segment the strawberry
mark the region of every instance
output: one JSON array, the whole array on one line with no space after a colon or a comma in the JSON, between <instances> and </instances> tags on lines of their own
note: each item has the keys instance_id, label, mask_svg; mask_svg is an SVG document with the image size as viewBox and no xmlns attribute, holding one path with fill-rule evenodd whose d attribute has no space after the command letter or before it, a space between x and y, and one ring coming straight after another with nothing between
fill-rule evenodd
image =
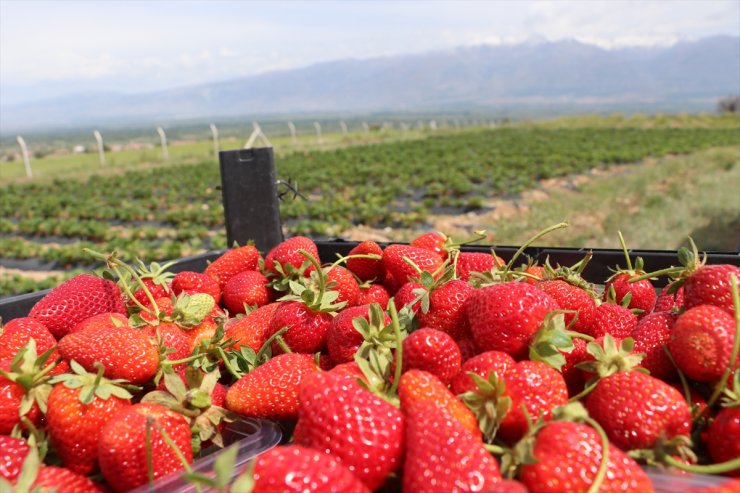
<instances>
[{"instance_id":1,"label":"strawberry","mask_svg":"<svg viewBox=\"0 0 740 493\"><path fill-rule=\"evenodd\" d=\"M479 354L471 358L464 362L459 373L451 381L450 388L454 394L459 395L469 391L473 391L476 387L475 382L468 373L472 372L484 379L488 379L489 372L493 372L501 378L507 370L515 364L515 360L511 356L506 353L498 351L488 351Z\"/></svg>"},{"instance_id":2,"label":"strawberry","mask_svg":"<svg viewBox=\"0 0 740 493\"><path fill-rule=\"evenodd\" d=\"M545 267L540 265L532 264L533 265L528 265L524 268L523 272L529 275L531 277L526 277L525 282L533 285L537 284L542 280L546 278Z\"/></svg>"},{"instance_id":3,"label":"strawberry","mask_svg":"<svg viewBox=\"0 0 740 493\"><path fill-rule=\"evenodd\" d=\"M0 326L0 359L12 359L28 342L31 338L35 340L37 351L41 353L56 346L56 339L43 324L32 318L28 317L12 319L3 326ZM50 357L50 361L54 361L58 356L55 351Z\"/></svg>"},{"instance_id":4,"label":"strawberry","mask_svg":"<svg viewBox=\"0 0 740 493\"><path fill-rule=\"evenodd\" d=\"M432 328L422 328L413 332L403 340L403 371L406 372L411 369L416 369L428 372L440 379L445 385L449 384L452 378L460 372L461 362L461 354L459 348L452 337L446 333Z\"/></svg>"},{"instance_id":5,"label":"strawberry","mask_svg":"<svg viewBox=\"0 0 740 493\"><path fill-rule=\"evenodd\" d=\"M360 290L358 282L352 273L347 269L341 266L337 265L325 270L327 280L330 284L330 289L339 293L339 295L336 300L337 303L346 303L346 306L354 306L358 304L358 299L360 295Z\"/></svg>"},{"instance_id":6,"label":"strawberry","mask_svg":"<svg viewBox=\"0 0 740 493\"><path fill-rule=\"evenodd\" d=\"M155 403L138 403L122 409L102 427L98 445L98 453L101 472L107 483L117 492L129 491L148 482L150 463L154 480L185 468L176 453L164 438L165 434L177 448L187 462L192 463L191 431L187 421L183 416Z\"/></svg>"},{"instance_id":7,"label":"strawberry","mask_svg":"<svg viewBox=\"0 0 740 493\"><path fill-rule=\"evenodd\" d=\"M231 349L237 349L244 345L250 347L253 351L258 352L268 337L269 328L272 318L279 307L281 303L275 302L261 307L247 314L240 318L233 319L229 319L224 326L225 337L234 341Z\"/></svg>"},{"instance_id":8,"label":"strawberry","mask_svg":"<svg viewBox=\"0 0 740 493\"><path fill-rule=\"evenodd\" d=\"M480 439L481 435L476 418L472 412L450 391L444 383L432 374L421 370L413 369L403 374L399 383L399 396L402 409L422 401L433 403L437 412L446 414L460 422L465 429L476 438Z\"/></svg>"},{"instance_id":9,"label":"strawberry","mask_svg":"<svg viewBox=\"0 0 740 493\"><path fill-rule=\"evenodd\" d=\"M254 486L250 493L288 493L295 492L296 485L300 485L300 491L306 493L370 493L369 489L361 482L344 466L330 455L298 445L284 445L272 449L258 456L254 464L253 474Z\"/></svg>"},{"instance_id":10,"label":"strawberry","mask_svg":"<svg viewBox=\"0 0 740 493\"><path fill-rule=\"evenodd\" d=\"M139 305L150 308L152 304L150 298L154 299L168 297L172 295L172 290L168 282L155 280L149 277L142 277L141 282L136 285L141 286L132 293L132 299L128 300L127 304L130 308Z\"/></svg>"},{"instance_id":11,"label":"strawberry","mask_svg":"<svg viewBox=\"0 0 740 493\"><path fill-rule=\"evenodd\" d=\"M413 239L409 244L413 247L428 250L438 255L444 259L446 259L448 255L446 248L449 238L441 232L428 232L420 235Z\"/></svg>"},{"instance_id":12,"label":"strawberry","mask_svg":"<svg viewBox=\"0 0 740 493\"><path fill-rule=\"evenodd\" d=\"M13 484L20 473L25 459L30 449L29 445L25 440L5 435L0 435L0 479L4 479Z\"/></svg>"},{"instance_id":13,"label":"strawberry","mask_svg":"<svg viewBox=\"0 0 740 493\"><path fill-rule=\"evenodd\" d=\"M68 333L78 332L90 328L97 328L114 325L119 326L123 326L128 325L128 318L126 315L119 313L113 312L111 313L102 313L88 318L75 325Z\"/></svg>"},{"instance_id":14,"label":"strawberry","mask_svg":"<svg viewBox=\"0 0 740 493\"><path fill-rule=\"evenodd\" d=\"M254 307L259 307L268 304L271 300L271 296L270 291L267 286L269 281L263 274L257 271L248 270L236 274L230 278L223 287L223 305L233 314L245 313L246 309L245 306Z\"/></svg>"},{"instance_id":15,"label":"strawberry","mask_svg":"<svg viewBox=\"0 0 740 493\"><path fill-rule=\"evenodd\" d=\"M66 468L46 465L41 465L38 470L38 473L32 485L32 491L54 491L57 493L98 493L106 490L96 484L89 478L74 472Z\"/></svg>"},{"instance_id":16,"label":"strawberry","mask_svg":"<svg viewBox=\"0 0 740 493\"><path fill-rule=\"evenodd\" d=\"M378 331L392 322L387 314L383 314L383 320L376 325L370 324L370 309L368 305L345 308L333 319L327 332L326 342L329 355L333 364L339 364L354 361L355 355L362 344L366 341L366 336L370 336L369 329ZM362 318L369 323L365 325L354 319ZM365 335L358 327L367 327L368 331Z\"/></svg>"},{"instance_id":17,"label":"strawberry","mask_svg":"<svg viewBox=\"0 0 740 493\"><path fill-rule=\"evenodd\" d=\"M587 396L586 405L589 415L601 425L612 443L624 450L653 447L660 436L670 438L680 435L689 435L691 431L691 412L687 403L679 391L666 383L651 376L637 371L621 371L600 379L591 393Z\"/></svg>"},{"instance_id":18,"label":"strawberry","mask_svg":"<svg viewBox=\"0 0 740 493\"><path fill-rule=\"evenodd\" d=\"M611 277L605 284L605 298L608 291L613 288L616 294L616 302L621 304L627 295L631 295L627 307L633 309L641 310L641 314L646 314L651 312L655 304L656 296L655 289L648 279L645 279L635 282L630 281L645 272L637 271L633 274L621 272Z\"/></svg>"},{"instance_id":19,"label":"strawberry","mask_svg":"<svg viewBox=\"0 0 740 493\"><path fill-rule=\"evenodd\" d=\"M64 282L53 289L33 306L28 316L36 319L45 325L57 340L61 339L74 325L96 314L108 312L126 313L126 308L123 302L121 294L114 282L87 274L80 274Z\"/></svg>"},{"instance_id":20,"label":"strawberry","mask_svg":"<svg viewBox=\"0 0 740 493\"><path fill-rule=\"evenodd\" d=\"M176 274L172 280L171 285L173 291L175 295L179 295L184 292L189 294L198 293L202 293L209 294L214 300L217 305L221 301L222 291L220 283L212 277L203 273L188 271L183 271Z\"/></svg>"},{"instance_id":21,"label":"strawberry","mask_svg":"<svg viewBox=\"0 0 740 493\"><path fill-rule=\"evenodd\" d=\"M430 291L427 311L423 310L417 313L420 326L437 329L447 333L455 340L470 336L470 327L464 309L464 305L467 299L475 290L470 284L461 280L450 280Z\"/></svg>"},{"instance_id":22,"label":"strawberry","mask_svg":"<svg viewBox=\"0 0 740 493\"><path fill-rule=\"evenodd\" d=\"M241 378L228 389L225 402L227 409L244 416L280 420L295 420L298 414L298 387L309 376L319 371L315 364L311 355L293 353L277 355Z\"/></svg>"},{"instance_id":23,"label":"strawberry","mask_svg":"<svg viewBox=\"0 0 740 493\"><path fill-rule=\"evenodd\" d=\"M672 284L667 284L657 296L653 312L676 312L680 310L684 307L684 290L683 286L678 287L674 292Z\"/></svg>"},{"instance_id":24,"label":"strawberry","mask_svg":"<svg viewBox=\"0 0 740 493\"><path fill-rule=\"evenodd\" d=\"M463 363L480 353L480 352L471 334L470 336L464 337L458 340L457 343L461 353L461 360Z\"/></svg>"},{"instance_id":25,"label":"strawberry","mask_svg":"<svg viewBox=\"0 0 740 493\"><path fill-rule=\"evenodd\" d=\"M596 308L591 326L587 330L587 334L595 338L603 337L604 335L609 334L617 338L627 338L638 322L637 316L628 308L617 304L607 302L601 304Z\"/></svg>"},{"instance_id":26,"label":"strawberry","mask_svg":"<svg viewBox=\"0 0 740 493\"><path fill-rule=\"evenodd\" d=\"M281 336L292 352L305 353L313 353L321 351L325 345L327 332L332 322L332 317L329 313L322 311L314 311L303 302L295 301L285 301L276 310L270 323L267 335L269 337L286 327L289 329ZM277 343L273 343L273 353L283 352Z\"/></svg>"},{"instance_id":27,"label":"strawberry","mask_svg":"<svg viewBox=\"0 0 740 493\"><path fill-rule=\"evenodd\" d=\"M283 241L268 252L264 262L267 275L271 277L278 276L289 275L293 272L301 271L301 268L307 259L299 250L305 251L318 262L320 259L317 246L314 241L307 237L301 236L294 236ZM316 268L312 265L307 265L306 269L302 271L302 274L307 275Z\"/></svg>"},{"instance_id":28,"label":"strawberry","mask_svg":"<svg viewBox=\"0 0 740 493\"><path fill-rule=\"evenodd\" d=\"M254 245L249 244L244 246L235 248L228 250L207 266L203 273L217 281L221 288L235 275L240 272L247 270L258 270L261 257L260 253Z\"/></svg>"},{"instance_id":29,"label":"strawberry","mask_svg":"<svg viewBox=\"0 0 740 493\"><path fill-rule=\"evenodd\" d=\"M382 278L383 270L380 258L383 252L382 249L376 242L367 240L360 243L349 251L349 257L346 262L346 267L358 278L362 281L367 282ZM377 255L379 259L352 257L360 255Z\"/></svg>"},{"instance_id":30,"label":"strawberry","mask_svg":"<svg viewBox=\"0 0 740 493\"><path fill-rule=\"evenodd\" d=\"M587 351L587 343L584 339L578 338L572 338L573 348L571 351L562 353L565 359L565 364L559 369L567 385L569 396L574 396L581 392L584 388L585 381L583 373L577 366L579 364L589 359L590 356Z\"/></svg>"},{"instance_id":31,"label":"strawberry","mask_svg":"<svg viewBox=\"0 0 740 493\"><path fill-rule=\"evenodd\" d=\"M544 425L536 435L532 453L537 460L522 466L521 479L531 493L544 493L587 492L593 483L602 460L602 443L596 431L586 424L564 421L555 421ZM628 491L632 493L653 493L653 487L649 478L633 459L613 445L609 443L606 473L598 492L620 493Z\"/></svg>"},{"instance_id":32,"label":"strawberry","mask_svg":"<svg viewBox=\"0 0 740 493\"><path fill-rule=\"evenodd\" d=\"M484 447L480 439L469 431L456 419L436 406L434 402L425 400L413 400L401 405L406 419L406 441L407 447L404 462L403 491L425 493L440 493L470 491L491 491L491 485L501 481L501 476L497 462Z\"/></svg>"},{"instance_id":33,"label":"strawberry","mask_svg":"<svg viewBox=\"0 0 740 493\"><path fill-rule=\"evenodd\" d=\"M59 353L67 360L75 360L84 368L89 371L95 371L95 366L98 362L104 365L106 377L112 379L124 379L134 384L145 383L154 377L159 367L159 353L157 347L146 332L130 327L108 327L96 328L70 334L61 339L58 345Z\"/></svg>"},{"instance_id":34,"label":"strawberry","mask_svg":"<svg viewBox=\"0 0 740 493\"><path fill-rule=\"evenodd\" d=\"M421 299L428 292L426 288L420 284L413 282L407 282L396 291L393 301L397 311L401 311L402 308L408 306L413 314L418 314L421 307Z\"/></svg>"},{"instance_id":35,"label":"strawberry","mask_svg":"<svg viewBox=\"0 0 740 493\"><path fill-rule=\"evenodd\" d=\"M491 271L496 267L501 267L507 264L504 260L492 253L474 252L460 252L457 257L455 264L455 272L457 277L464 281L468 281L473 273L482 273Z\"/></svg>"},{"instance_id":36,"label":"strawberry","mask_svg":"<svg viewBox=\"0 0 740 493\"><path fill-rule=\"evenodd\" d=\"M294 443L330 454L351 471L371 490L378 488L389 474L398 470L403 455L405 426L401 412L390 404L359 385L355 378L340 374L317 373L304 381L299 390L298 420L294 434Z\"/></svg>"},{"instance_id":37,"label":"strawberry","mask_svg":"<svg viewBox=\"0 0 740 493\"><path fill-rule=\"evenodd\" d=\"M387 307L388 302L390 299L390 295L385 287L380 284L371 284L366 286L364 285L359 285L359 294L357 300L357 305L368 305L373 303L377 303L383 308Z\"/></svg>"},{"instance_id":38,"label":"strawberry","mask_svg":"<svg viewBox=\"0 0 740 493\"><path fill-rule=\"evenodd\" d=\"M55 384L48 397L48 410L46 414L47 430L55 450L67 468L80 475L88 475L97 469L98 441L102 427L123 407L130 405L131 393L117 385L121 382L111 381L102 377L104 367L100 366L97 375L87 373L80 365L73 361L70 365L75 374L64 374L56 377L50 382Z\"/></svg>"},{"instance_id":39,"label":"strawberry","mask_svg":"<svg viewBox=\"0 0 740 493\"><path fill-rule=\"evenodd\" d=\"M730 278L733 273L740 280L740 267L729 264L720 264L718 265L705 265L701 266L687 278L683 284L684 294L684 304L687 309L702 305L712 305L723 309L733 315L734 311L730 287Z\"/></svg>"},{"instance_id":40,"label":"strawberry","mask_svg":"<svg viewBox=\"0 0 740 493\"><path fill-rule=\"evenodd\" d=\"M141 329L150 336L153 341L157 342L160 347L165 353L165 359L172 361L186 358L191 355L193 346L190 333L194 331L186 332L177 325L170 322L161 322L157 325L146 325ZM173 370L178 371L184 368L185 363L173 366Z\"/></svg>"},{"instance_id":41,"label":"strawberry","mask_svg":"<svg viewBox=\"0 0 740 493\"><path fill-rule=\"evenodd\" d=\"M671 332L668 346L678 368L688 377L699 382L713 382L719 379L730 363L730 358L735 336L735 321L733 316L723 309L712 305L700 305L689 309L678 317Z\"/></svg>"},{"instance_id":42,"label":"strawberry","mask_svg":"<svg viewBox=\"0 0 740 493\"><path fill-rule=\"evenodd\" d=\"M438 275L441 274L441 270L444 260L440 255L425 249L399 244L395 244L387 246L383 252L382 263L385 270L392 275L393 279L398 283L402 284L408 282L413 278L418 277L420 271L423 271Z\"/></svg>"},{"instance_id":43,"label":"strawberry","mask_svg":"<svg viewBox=\"0 0 740 493\"><path fill-rule=\"evenodd\" d=\"M634 340L634 352L646 354L641 362L641 366L649 371L653 377L666 381L673 380L678 376L675 367L666 353L665 348L670 338L671 332L677 316L669 312L653 312L641 319L629 336Z\"/></svg>"},{"instance_id":44,"label":"strawberry","mask_svg":"<svg viewBox=\"0 0 740 493\"><path fill-rule=\"evenodd\" d=\"M587 333L592 325L596 309L596 303L594 299L586 290L560 279L547 280L542 281L536 285L553 298L557 303L561 309L569 311L565 313L565 324L571 327L575 331L583 333ZM577 312L577 319L575 313L571 313L571 311Z\"/></svg>"},{"instance_id":45,"label":"strawberry","mask_svg":"<svg viewBox=\"0 0 740 493\"><path fill-rule=\"evenodd\" d=\"M466 314L476 343L481 351L496 350L506 352L516 359L520 359L526 356L529 343L549 312L558 309L557 303L543 291L535 286L520 282L510 281L481 288L468 298L465 305Z\"/></svg>"},{"instance_id":46,"label":"strawberry","mask_svg":"<svg viewBox=\"0 0 740 493\"><path fill-rule=\"evenodd\" d=\"M740 457L740 407L725 407L718 412L711 424L709 428L707 444L710 456L714 462L719 463L729 461ZM729 474L734 477L740 477L740 468Z\"/></svg>"}]
</instances>

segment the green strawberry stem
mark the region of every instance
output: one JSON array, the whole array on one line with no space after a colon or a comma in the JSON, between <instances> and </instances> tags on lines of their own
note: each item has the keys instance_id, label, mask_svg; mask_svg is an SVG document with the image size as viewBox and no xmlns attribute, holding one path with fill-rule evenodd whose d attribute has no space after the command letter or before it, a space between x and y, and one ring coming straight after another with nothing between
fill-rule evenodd
<instances>
[{"instance_id":1,"label":"green strawberry stem","mask_svg":"<svg viewBox=\"0 0 740 493\"><path fill-rule=\"evenodd\" d=\"M664 462L669 465L681 470L693 473L704 474L722 474L734 471L740 468L740 457L721 463L706 465L700 465L686 464L676 459L669 455L666 455L663 459Z\"/></svg>"},{"instance_id":2,"label":"green strawberry stem","mask_svg":"<svg viewBox=\"0 0 740 493\"><path fill-rule=\"evenodd\" d=\"M285 341L281 336L276 336L275 341L281 349L283 352L288 354L293 352L286 342Z\"/></svg>"},{"instance_id":3,"label":"green strawberry stem","mask_svg":"<svg viewBox=\"0 0 740 493\"><path fill-rule=\"evenodd\" d=\"M316 306L321 306L322 299L326 290L326 276L322 269L321 264L307 251L303 249L299 249L298 252L305 257L308 262L313 265L316 271L318 280L318 296L314 302Z\"/></svg>"},{"instance_id":4,"label":"green strawberry stem","mask_svg":"<svg viewBox=\"0 0 740 493\"><path fill-rule=\"evenodd\" d=\"M260 349L257 353L255 357L255 361L258 365L264 356L265 356L266 352L270 350L272 342L276 341L278 337L282 336L289 328L289 326L285 326L276 332L265 341Z\"/></svg>"},{"instance_id":5,"label":"green strawberry stem","mask_svg":"<svg viewBox=\"0 0 740 493\"><path fill-rule=\"evenodd\" d=\"M491 444L484 443L484 448L489 452L496 455L502 455L511 451L507 448L502 446Z\"/></svg>"},{"instance_id":6,"label":"green strawberry stem","mask_svg":"<svg viewBox=\"0 0 740 493\"><path fill-rule=\"evenodd\" d=\"M609 441L607 436L603 429L598 422L587 416L581 418L584 423L590 425L597 433L601 439L602 453L601 461L593 483L587 491L587 493L597 493L599 490L607 472L609 456Z\"/></svg>"},{"instance_id":7,"label":"green strawberry stem","mask_svg":"<svg viewBox=\"0 0 740 493\"><path fill-rule=\"evenodd\" d=\"M571 403L578 402L592 391L593 391L597 384L598 384L598 380L595 381L586 386L583 391L576 395L568 399L568 402Z\"/></svg>"},{"instance_id":8,"label":"green strawberry stem","mask_svg":"<svg viewBox=\"0 0 740 493\"><path fill-rule=\"evenodd\" d=\"M240 379L243 375L235 369L229 361L228 357L222 347L219 346L217 349L217 353L223 362L225 367L230 374L236 379Z\"/></svg>"},{"instance_id":9,"label":"green strawberry stem","mask_svg":"<svg viewBox=\"0 0 740 493\"><path fill-rule=\"evenodd\" d=\"M403 355L403 344L400 327L398 316L394 301L390 300L388 305L393 329L396 340L396 347L394 380L390 391L391 395L397 395L398 386L401 378Z\"/></svg>"},{"instance_id":10,"label":"green strawberry stem","mask_svg":"<svg viewBox=\"0 0 740 493\"><path fill-rule=\"evenodd\" d=\"M627 270L632 271L634 270L633 267L625 241L621 231L618 231L618 235L621 246L625 257L627 268Z\"/></svg>"},{"instance_id":11,"label":"green strawberry stem","mask_svg":"<svg viewBox=\"0 0 740 493\"><path fill-rule=\"evenodd\" d=\"M510 271L518 257L523 253L526 248L530 246L533 242L551 232L556 230L561 229L568 227L568 222L562 222L555 225L549 227L537 233L529 239L516 251L514 255L505 267L504 272Z\"/></svg>"},{"instance_id":12,"label":"green strawberry stem","mask_svg":"<svg viewBox=\"0 0 740 493\"><path fill-rule=\"evenodd\" d=\"M328 267L328 271L340 264L345 263L350 259L360 259L381 260L383 256L376 254L356 254L344 256L337 254L340 257Z\"/></svg>"},{"instance_id":13,"label":"green strawberry stem","mask_svg":"<svg viewBox=\"0 0 740 493\"><path fill-rule=\"evenodd\" d=\"M735 311L735 337L730 359L728 365L725 369L721 378L716 385L710 398L707 402L707 409L712 407L725 389L729 375L735 367L740 349L740 295L738 291L737 278L733 273L730 277L730 284L733 302L733 306Z\"/></svg>"}]
</instances>

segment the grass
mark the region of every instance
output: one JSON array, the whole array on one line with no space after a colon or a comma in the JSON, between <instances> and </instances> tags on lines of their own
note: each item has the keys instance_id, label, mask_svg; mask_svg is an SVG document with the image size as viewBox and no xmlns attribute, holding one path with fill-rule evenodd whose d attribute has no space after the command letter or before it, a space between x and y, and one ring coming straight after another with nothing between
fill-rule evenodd
<instances>
[{"instance_id":1,"label":"grass","mask_svg":"<svg viewBox=\"0 0 740 493\"><path fill-rule=\"evenodd\" d=\"M430 221L434 229L461 235L466 233L459 226L463 223L467 230L484 229L490 233L493 244L520 245L539 230L564 220L569 222L569 228L551 234L540 241L540 245L575 247L619 248L617 231L622 231L629 248L674 250L687 243L690 235L703 251L736 251L740 243L740 195L737 188L740 183L740 146L713 149L679 157L673 157L618 167L611 170L578 179L574 177L548 185L505 204L495 204L493 212L457 219L456 228L443 228L456 223L439 219ZM421 231L415 230L399 230L391 234L393 241L408 241Z\"/></svg>"}]
</instances>

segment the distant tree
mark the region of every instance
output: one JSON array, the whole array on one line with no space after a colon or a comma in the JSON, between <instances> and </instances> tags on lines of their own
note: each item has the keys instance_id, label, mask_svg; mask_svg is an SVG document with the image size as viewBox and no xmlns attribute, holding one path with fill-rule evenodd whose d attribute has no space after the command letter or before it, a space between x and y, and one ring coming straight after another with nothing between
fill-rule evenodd
<instances>
[{"instance_id":1,"label":"distant tree","mask_svg":"<svg viewBox=\"0 0 740 493\"><path fill-rule=\"evenodd\" d=\"M733 96L728 96L719 100L718 105L718 112L723 114L726 113L740 113L740 95L735 95Z\"/></svg>"}]
</instances>

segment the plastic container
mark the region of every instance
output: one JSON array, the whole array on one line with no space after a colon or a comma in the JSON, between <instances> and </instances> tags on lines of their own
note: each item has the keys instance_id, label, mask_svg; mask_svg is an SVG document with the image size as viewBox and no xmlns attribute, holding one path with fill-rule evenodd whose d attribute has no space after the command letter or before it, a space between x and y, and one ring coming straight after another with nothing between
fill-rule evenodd
<instances>
[{"instance_id":1,"label":"plastic container","mask_svg":"<svg viewBox=\"0 0 740 493\"><path fill-rule=\"evenodd\" d=\"M682 492L705 493L740 493L740 480L730 478L723 476L714 476L698 474L689 474L671 473L655 468L647 467L646 471L653 484L655 493L675 493Z\"/></svg>"},{"instance_id":2,"label":"plastic container","mask_svg":"<svg viewBox=\"0 0 740 493\"><path fill-rule=\"evenodd\" d=\"M276 446L282 438L282 433L279 427L275 422L251 418L239 418L238 420L228 425L223 432L225 448L223 449L214 446L204 450L191 466L194 472L209 474L213 473L213 463L223 450L230 445L237 444L238 448L234 471L235 475L241 473L246 463L260 454ZM152 484L147 484L136 489L131 493L189 493L197 491L195 486L181 479L183 470L159 479Z\"/></svg>"}]
</instances>

